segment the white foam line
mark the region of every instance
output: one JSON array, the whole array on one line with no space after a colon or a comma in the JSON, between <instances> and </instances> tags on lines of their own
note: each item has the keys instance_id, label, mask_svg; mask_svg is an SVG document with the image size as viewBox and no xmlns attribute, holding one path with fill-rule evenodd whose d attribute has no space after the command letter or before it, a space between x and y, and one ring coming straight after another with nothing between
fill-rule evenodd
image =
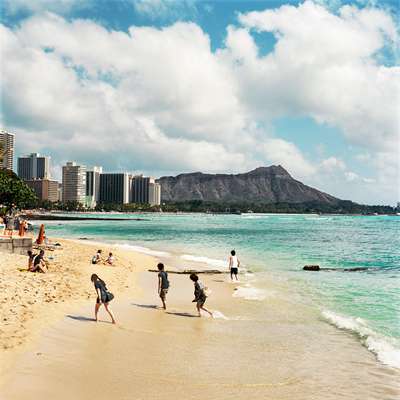
<instances>
[{"instance_id":1,"label":"white foam line","mask_svg":"<svg viewBox=\"0 0 400 400\"><path fill-rule=\"evenodd\" d=\"M117 244L116 247L129 250L153 256L161 257L168 258L166 257L171 257L171 254L167 252L154 250L144 247L135 245L125 244Z\"/></svg>"},{"instance_id":2,"label":"white foam line","mask_svg":"<svg viewBox=\"0 0 400 400\"><path fill-rule=\"evenodd\" d=\"M376 355L377 359L384 364L397 368L400 368L400 349L395 346L391 339L380 335L367 326L366 322L360 318L356 318L340 315L328 310L324 310L322 313L323 317L329 322L338 328L356 333L359 337L363 345L369 350Z\"/></svg>"},{"instance_id":3,"label":"white foam line","mask_svg":"<svg viewBox=\"0 0 400 400\"><path fill-rule=\"evenodd\" d=\"M213 259L203 256L196 256L188 254L185 254L180 256L183 260L206 264L212 266L220 268L227 268L227 262L223 261L224 260Z\"/></svg>"}]
</instances>

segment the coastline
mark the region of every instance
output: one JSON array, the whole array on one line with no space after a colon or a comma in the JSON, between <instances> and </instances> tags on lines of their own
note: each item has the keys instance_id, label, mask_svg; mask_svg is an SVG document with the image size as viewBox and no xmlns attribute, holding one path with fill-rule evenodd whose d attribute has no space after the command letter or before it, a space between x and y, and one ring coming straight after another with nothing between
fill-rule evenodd
<instances>
[{"instance_id":1,"label":"coastline","mask_svg":"<svg viewBox=\"0 0 400 400\"><path fill-rule=\"evenodd\" d=\"M153 376L158 376L161 382L174 385L166 391L164 398L213 398L218 399L251 397L258 399L273 398L290 399L296 393L296 399L333 399L340 395L350 398L395 398L398 372L381 364L349 333L340 331L320 319L310 308L279 292L277 287L264 288L268 302L259 302L250 284L251 278L242 277L242 282L232 284L222 275L200 277L213 290L207 305L217 312L215 319L193 317L192 286L187 276L175 275L170 277L172 285L168 298L168 313L155 309L159 302L155 292L156 276L146 270L153 267L165 252L153 251L153 255L137 253L130 246L70 239L60 239L63 249L54 251L54 271L47 275L18 272L34 280L46 278L53 280L56 273L59 278L68 273L70 290L60 297L61 302L46 301L34 310L35 319L22 324L29 332L21 344L1 352L8 355L2 373L2 386L9 399L26 399L23 388L29 388L32 394L45 398L56 395L61 400L65 398L91 398L85 386L96 385L96 379L104 373L97 368L105 361L108 375L95 391L97 398L130 398L134 394L142 398L157 398L157 383L152 383ZM117 295L112 304L118 323L117 327L101 323L91 323L95 295L88 277L93 272L98 273L107 283L110 290ZM90 257L98 247L105 251L112 250L117 256L116 267L94 266L90 265ZM66 374L71 375L61 395L57 388ZM68 263L68 267L56 267L57 262ZM114 379L122 385L118 391L113 384ZM66 289L66 282L61 280L56 283ZM351 381L358 381L355 387L351 387ZM71 364L78 370L71 372ZM24 256L13 269L24 261ZM354 365L363 365L359 371ZM204 376L197 378L199 370ZM168 263L168 268L178 267ZM101 319L106 320L104 310ZM131 391L132 381L135 391Z\"/></svg>"}]
</instances>

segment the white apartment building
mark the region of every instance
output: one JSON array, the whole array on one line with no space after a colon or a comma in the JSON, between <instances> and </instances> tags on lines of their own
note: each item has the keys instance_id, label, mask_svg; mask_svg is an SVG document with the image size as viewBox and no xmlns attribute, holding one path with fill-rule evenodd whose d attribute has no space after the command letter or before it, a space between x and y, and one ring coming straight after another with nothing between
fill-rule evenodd
<instances>
[{"instance_id":1,"label":"white apartment building","mask_svg":"<svg viewBox=\"0 0 400 400\"><path fill-rule=\"evenodd\" d=\"M86 171L86 199L85 203L86 207L93 208L96 206L99 201L100 191L100 176L102 173L102 167L95 166L90 170Z\"/></svg>"},{"instance_id":2,"label":"white apartment building","mask_svg":"<svg viewBox=\"0 0 400 400\"><path fill-rule=\"evenodd\" d=\"M148 201L151 206L160 205L161 203L161 185L155 182L154 178L151 178L151 179L149 183L149 201Z\"/></svg>"},{"instance_id":3,"label":"white apartment building","mask_svg":"<svg viewBox=\"0 0 400 400\"><path fill-rule=\"evenodd\" d=\"M76 201L82 204L85 204L86 196L86 166L82 165L78 165L74 162L67 162L65 166L63 166L62 171L62 198L63 202L72 201Z\"/></svg>"}]
</instances>

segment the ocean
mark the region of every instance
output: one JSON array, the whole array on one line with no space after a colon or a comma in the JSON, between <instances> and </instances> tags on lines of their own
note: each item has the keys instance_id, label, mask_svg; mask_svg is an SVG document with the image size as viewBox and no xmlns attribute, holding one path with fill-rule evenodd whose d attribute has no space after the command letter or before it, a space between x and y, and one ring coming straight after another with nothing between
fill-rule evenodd
<instances>
[{"instance_id":1,"label":"ocean","mask_svg":"<svg viewBox=\"0 0 400 400\"><path fill-rule=\"evenodd\" d=\"M378 361L390 367L400 368L400 216L335 216L271 214L216 215L202 214L113 214L113 217L132 218L132 220L110 221L45 221L48 237L85 238L89 240L116 244L156 256L164 261L180 268L225 268L230 250L235 249L246 273L241 275L242 286L232 295L266 306L273 298L285 296L293 302L309 307L317 318L355 336L358 341L376 356ZM308 264L316 264L333 270L314 272L303 271L302 267ZM346 272L342 269L367 267L364 271Z\"/></svg>"}]
</instances>

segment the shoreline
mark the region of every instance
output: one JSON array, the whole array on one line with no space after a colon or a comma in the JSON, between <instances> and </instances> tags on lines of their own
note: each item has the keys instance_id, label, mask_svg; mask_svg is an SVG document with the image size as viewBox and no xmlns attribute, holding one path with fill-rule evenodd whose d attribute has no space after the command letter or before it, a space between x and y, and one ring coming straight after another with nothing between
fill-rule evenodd
<instances>
[{"instance_id":1,"label":"shoreline","mask_svg":"<svg viewBox=\"0 0 400 400\"><path fill-rule=\"evenodd\" d=\"M88 238L79 238L69 237L67 238L54 238L54 241L65 241L85 246L85 245L92 246L94 252L96 247L101 247L108 246L116 250L126 251L134 257L148 257L152 259L152 263L153 270L158 260L165 263L172 274L187 274L187 271L205 274L216 271L223 276L228 275L228 270L222 266L225 262L224 261L211 258L178 252L171 253L165 249L159 248L149 248L141 246L124 243L118 243L114 241ZM377 361L392 368L400 370L400 350L391 338L383 336L379 333L365 326L363 321L348 315L342 314L325 306L314 306L310 304L308 305L318 311L320 319L326 324L333 326L341 333L354 335L360 345L375 356ZM244 295L242 290L238 291L235 295L240 293L245 300L264 300L263 294L260 299L258 294L264 290L256 287L250 287ZM243 266L241 274L243 276L248 273L253 274L253 271L248 271ZM151 268L147 268L148 272L153 272ZM272 276L268 276L268 280L271 280ZM263 274L269 274L264 271Z\"/></svg>"},{"instance_id":2,"label":"shoreline","mask_svg":"<svg viewBox=\"0 0 400 400\"><path fill-rule=\"evenodd\" d=\"M186 275L170 275L172 285L168 298L168 311L157 310L159 300L155 292L156 276L146 270L154 267L160 257L137 253L131 248L100 241L92 242L76 239L55 239L63 244L62 250L53 251L55 264L61 260L57 256L58 251L69 253L70 260L77 256L82 263L56 271L71 275L77 268L81 273L75 277L81 285L71 281L72 292L68 292L69 300L54 305L52 301L42 304L42 311L36 310L38 321L25 326L30 329L30 335L23 344L3 352L1 385L12 400L25 400L22 388L29 388L43 399L58 393L58 379L71 373L71 364L79 370L85 364L89 371L85 379L94 384L98 372L96 365L105 361L111 365L110 379L121 380L124 390L129 392L130 382L134 381L143 398L157 398L149 380L156 373L163 382L176 382L176 389L167 391L166 398L205 398L201 395L190 397L191 387L197 387L198 383L189 383L185 364L192 362L196 371L208 369L217 373L215 383L208 371L198 385L211 398L224 400L235 389L244 398L250 394L256 399L274 398L289 399L296 393L296 399L335 399L328 391L335 393L337 381L361 380L364 387L358 385L365 398L368 390L377 391L376 395L367 398L381 399L383 394L392 396L396 388L394 380L400 376L398 371L381 363L359 343L354 334L338 329L319 316L316 309L290 298L290 293L283 293L276 285L259 288L251 284L253 278L242 277L240 282L233 284L220 275L200 276L213 290L207 305L215 312L216 318L193 318L192 286ZM111 303L117 319L115 330L108 324L90 324L93 311L94 293L88 278L93 271L99 273L117 298ZM89 256L98 248L111 248L116 254L121 267L91 266ZM65 393L58 398L92 398L85 391L85 383L72 372L78 382L76 387L64 387ZM352 366L354 362L363 365L369 373L382 377L365 381ZM100 399L114 395L116 399L123 398L122 393L100 385L105 392L97 393ZM138 366L131 366L119 377L114 372L126 367L130 360L141 360ZM205 350L202 358L193 360L193 347ZM359 398L348 386L340 389L350 398ZM30 274L26 276L35 279L50 278L54 271L47 275ZM102 360L98 352L106 342L110 342ZM78 287L83 298L70 300ZM235 365L225 365L225 357L234 357ZM259 290L267 298L254 298L254 289ZM165 340L168 346L160 348L159 340ZM335 364L342 363L345 368L335 369ZM315 390L317 376L319 381L317 396ZM102 309L100 319L108 318ZM141 375L146 382L136 381ZM171 341L180 338L172 347ZM115 359L114 350L121 359ZM263 353L268 361L265 367ZM274 364L274 369L270 369L270 361ZM148 356L154 361L147 363ZM169 263L168 269L175 267ZM87 358L88 350L92 358Z\"/></svg>"}]
</instances>

